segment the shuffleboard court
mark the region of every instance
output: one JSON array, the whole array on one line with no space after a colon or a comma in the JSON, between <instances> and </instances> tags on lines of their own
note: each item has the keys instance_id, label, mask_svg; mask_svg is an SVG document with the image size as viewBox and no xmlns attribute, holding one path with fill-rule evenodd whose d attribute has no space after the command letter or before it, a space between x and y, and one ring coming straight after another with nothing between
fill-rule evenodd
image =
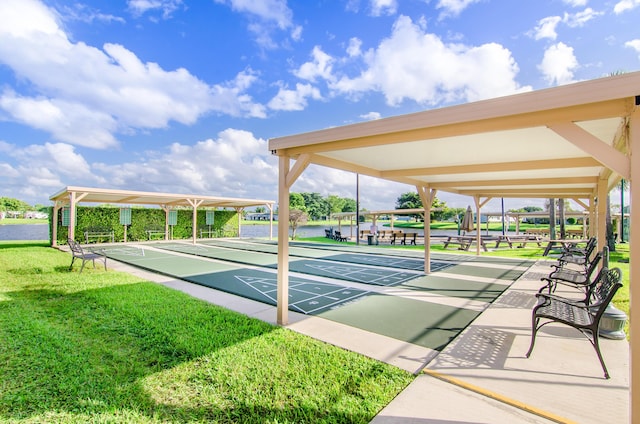
<instances>
[{"instance_id":1,"label":"shuffleboard court","mask_svg":"<svg viewBox=\"0 0 640 424\"><path fill-rule=\"evenodd\" d=\"M460 298L488 302L492 302L508 288L510 284L503 284L464 279L457 279L449 277L443 277L436 275L431 275L422 277L403 283L400 287L418 290L443 296Z\"/></svg>"},{"instance_id":2,"label":"shuffleboard court","mask_svg":"<svg viewBox=\"0 0 640 424\"><path fill-rule=\"evenodd\" d=\"M478 316L479 312L423 301L393 296L373 294L355 303L347 305L341 308L320 313L320 317L365 330L384 335L435 350L440 351L462 331Z\"/></svg>"},{"instance_id":3,"label":"shuffleboard court","mask_svg":"<svg viewBox=\"0 0 640 424\"><path fill-rule=\"evenodd\" d=\"M289 275L289 310L312 315L435 350L440 351L473 321L480 313L479 305L491 303L515 280L527 270L528 262L476 258L469 262L466 256L457 262L452 261L442 272L425 275L415 271L399 269L390 273L392 263L388 263L389 268L380 266L365 266L321 259L290 258L289 269L301 273ZM113 259L214 289L231 293L267 304L277 306L277 276L274 272L276 257L273 253L253 252L176 242L147 245L143 248L133 247L106 248L105 253ZM363 282L373 284L394 286L404 289L382 294L340 285L339 280ZM461 298L475 302L475 308L453 305L446 300L452 298ZM300 277L303 272L332 278L321 282ZM352 252L341 250L332 254L349 256ZM438 295L421 297L420 293Z\"/></svg>"},{"instance_id":4,"label":"shuffleboard court","mask_svg":"<svg viewBox=\"0 0 640 424\"><path fill-rule=\"evenodd\" d=\"M277 277L275 273L257 269L249 269L194 257L182 256L150 249L134 248L108 248L103 251L110 258L145 269L173 277L275 306L277 302ZM289 310L306 314L316 314L340 307L372 294L368 291L295 277L290 277L289 292Z\"/></svg>"},{"instance_id":5,"label":"shuffleboard court","mask_svg":"<svg viewBox=\"0 0 640 424\"><path fill-rule=\"evenodd\" d=\"M421 274L394 269L385 269L378 267L370 267L343 262L339 263L331 261L295 258L289 260L289 269L293 272L336 279L353 282L383 286L390 286L399 284L417 277ZM155 248L237 263L272 268L277 268L277 256L271 253L255 252L247 255L247 251L231 249L208 245L180 243L158 243L153 245Z\"/></svg>"},{"instance_id":6,"label":"shuffleboard court","mask_svg":"<svg viewBox=\"0 0 640 424\"><path fill-rule=\"evenodd\" d=\"M408 249L400 249L392 247L374 247L366 245L340 244L329 244L318 242L303 242L289 241L290 247L303 247L307 249L322 250L328 250L334 252L349 252L364 253L370 255L396 256L424 261L424 250ZM479 257L472 255L456 254L431 251L431 257L432 261L437 261L455 263L479 261ZM263 244L277 246L277 242L261 239L248 239L251 244ZM509 262L518 261L523 262L523 260L504 258L487 258L483 257L482 260L489 259L489 261L502 262ZM530 261L525 261L531 264L534 263Z\"/></svg>"},{"instance_id":7,"label":"shuffleboard court","mask_svg":"<svg viewBox=\"0 0 640 424\"><path fill-rule=\"evenodd\" d=\"M394 268L419 271L424 271L424 258L403 257L399 255L392 255L372 254L368 252L355 252L347 251L338 253L325 249L315 249L307 247L290 247L289 252L290 257L297 257L321 259L331 261L372 266L390 267ZM202 243L211 246L217 246L234 249L256 252L277 254L277 245L261 243L215 240L210 240ZM452 262L435 260L431 262L431 271L434 272L452 266Z\"/></svg>"}]
</instances>

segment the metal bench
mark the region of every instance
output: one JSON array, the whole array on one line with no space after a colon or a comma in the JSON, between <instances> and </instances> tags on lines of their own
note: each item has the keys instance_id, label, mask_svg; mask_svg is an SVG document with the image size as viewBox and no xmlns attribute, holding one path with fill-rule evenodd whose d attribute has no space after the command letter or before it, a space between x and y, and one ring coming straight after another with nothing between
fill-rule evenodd
<instances>
[{"instance_id":1,"label":"metal bench","mask_svg":"<svg viewBox=\"0 0 640 424\"><path fill-rule=\"evenodd\" d=\"M580 289L586 289L592 282L591 277L597 268L599 263L605 254L608 254L608 249L605 247L602 252L598 252L585 271L567 268L557 265L551 265L556 268L556 269L550 273L548 277L541 278L541 281L545 281L546 285L540 288L539 293L547 290L549 294L556 290L558 284ZM605 261L605 267L607 264Z\"/></svg>"},{"instance_id":2,"label":"metal bench","mask_svg":"<svg viewBox=\"0 0 640 424\"><path fill-rule=\"evenodd\" d=\"M348 237L342 236L340 231L334 231L334 240L336 240L342 242L346 242L348 239Z\"/></svg>"},{"instance_id":3,"label":"metal bench","mask_svg":"<svg viewBox=\"0 0 640 424\"><path fill-rule=\"evenodd\" d=\"M417 233L403 233L403 236L401 241L399 242L403 245L407 245L407 242L412 245L416 245L416 243Z\"/></svg>"},{"instance_id":4,"label":"metal bench","mask_svg":"<svg viewBox=\"0 0 640 424\"><path fill-rule=\"evenodd\" d=\"M621 271L617 268L610 269L603 268L597 278L589 287L584 299L577 300L547 293L537 293L538 302L532 312L532 327L531 344L525 357L529 358L533 350L537 333L540 328L551 323L557 323L567 325L581 332L590 342L595 349L606 379L610 377L599 347L599 338L600 322L605 311L616 292L621 286Z\"/></svg>"},{"instance_id":5,"label":"metal bench","mask_svg":"<svg viewBox=\"0 0 640 424\"><path fill-rule=\"evenodd\" d=\"M70 272L76 259L82 260L82 264L80 269L80 273L82 272L86 263L87 262L91 261L95 270L95 261L98 260L104 263L105 270L107 270L107 258L104 254L93 252L85 252L81 245L74 240L69 237L67 241L72 255L72 260L69 268Z\"/></svg>"}]
</instances>

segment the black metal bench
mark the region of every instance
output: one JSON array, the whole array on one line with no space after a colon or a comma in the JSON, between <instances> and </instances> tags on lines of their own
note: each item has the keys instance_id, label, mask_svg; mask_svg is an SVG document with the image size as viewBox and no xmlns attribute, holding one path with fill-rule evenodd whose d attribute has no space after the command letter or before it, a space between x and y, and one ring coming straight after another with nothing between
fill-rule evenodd
<instances>
[{"instance_id":1,"label":"black metal bench","mask_svg":"<svg viewBox=\"0 0 640 424\"><path fill-rule=\"evenodd\" d=\"M412 245L416 245L416 243L417 233L403 233L402 238L403 239L399 242L403 245L407 245L407 242Z\"/></svg>"},{"instance_id":2,"label":"black metal bench","mask_svg":"<svg viewBox=\"0 0 640 424\"><path fill-rule=\"evenodd\" d=\"M69 237L67 241L72 255L72 260L70 265L69 270L72 270L73 265L76 259L82 260L82 264L80 269L80 273L82 272L86 263L90 261L93 263L93 267L95 268L95 261L98 260L104 263L105 270L107 270L107 257L103 254L92 252L85 252L81 245L74 240Z\"/></svg>"},{"instance_id":3,"label":"black metal bench","mask_svg":"<svg viewBox=\"0 0 640 424\"><path fill-rule=\"evenodd\" d=\"M346 242L348 239L348 237L342 236L340 231L334 231L334 240L336 240L342 242Z\"/></svg>"},{"instance_id":4,"label":"black metal bench","mask_svg":"<svg viewBox=\"0 0 640 424\"><path fill-rule=\"evenodd\" d=\"M542 292L546 290L550 293L554 292L559 284L581 289L586 289L592 282L591 278L601 260L608 249L605 246L606 251L598 252L585 271L567 268L559 265L552 265L557 269L551 272L548 277L541 278L541 281L546 282L546 285L540 288L539 292Z\"/></svg>"},{"instance_id":5,"label":"black metal bench","mask_svg":"<svg viewBox=\"0 0 640 424\"><path fill-rule=\"evenodd\" d=\"M532 310L532 327L531 344L525 357L529 358L534 348L536 334L540 328L550 323L558 323L570 326L581 332L590 342L594 348L603 369L605 378L610 377L599 347L599 337L600 321L607 307L619 288L622 287L621 280L622 276L619 268L608 269L603 267L597 278L589 287L584 299L573 299L547 293L537 293L538 303Z\"/></svg>"}]
</instances>

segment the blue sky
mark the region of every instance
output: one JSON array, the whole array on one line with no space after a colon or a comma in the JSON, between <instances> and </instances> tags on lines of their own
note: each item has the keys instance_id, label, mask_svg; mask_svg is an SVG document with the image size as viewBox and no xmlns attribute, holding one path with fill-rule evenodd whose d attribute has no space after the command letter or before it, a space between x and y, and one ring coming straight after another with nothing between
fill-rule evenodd
<instances>
[{"instance_id":1,"label":"blue sky","mask_svg":"<svg viewBox=\"0 0 640 424\"><path fill-rule=\"evenodd\" d=\"M72 0L1 0L0 5L0 196L13 197L32 203L49 204L48 197L68 185L277 200L277 159L268 152L267 139L281 136L587 80L640 69L640 0L308 0ZM356 177L352 174L311 166L291 190L356 198ZM362 206L370 210L392 209L398 196L415 188L361 176L360 195ZM439 192L438 197L454 207L466 207L472 199ZM539 200L508 200L507 208L541 204ZM499 209L499 200L494 200L485 209Z\"/></svg>"}]
</instances>

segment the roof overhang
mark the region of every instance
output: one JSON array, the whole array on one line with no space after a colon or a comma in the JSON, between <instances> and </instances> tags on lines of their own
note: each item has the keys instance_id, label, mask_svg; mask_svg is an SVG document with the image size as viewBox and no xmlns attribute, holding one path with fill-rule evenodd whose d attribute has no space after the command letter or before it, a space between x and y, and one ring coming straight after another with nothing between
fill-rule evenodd
<instances>
[{"instance_id":1,"label":"roof overhang","mask_svg":"<svg viewBox=\"0 0 640 424\"><path fill-rule=\"evenodd\" d=\"M269 148L274 154L325 166L435 190L484 197L589 199L596 196L599 182L611 189L622 178L628 179L630 170L627 149L628 122L640 99L640 71L605 78L466 104L277 138L269 140Z\"/></svg>"},{"instance_id":2,"label":"roof overhang","mask_svg":"<svg viewBox=\"0 0 640 424\"><path fill-rule=\"evenodd\" d=\"M192 207L241 208L266 205L271 207L276 201L266 200L234 198L207 196L192 194L179 194L121 190L68 186L50 197L52 202L68 203L72 192L75 196L76 202L107 204L152 205L167 207Z\"/></svg>"}]
</instances>

